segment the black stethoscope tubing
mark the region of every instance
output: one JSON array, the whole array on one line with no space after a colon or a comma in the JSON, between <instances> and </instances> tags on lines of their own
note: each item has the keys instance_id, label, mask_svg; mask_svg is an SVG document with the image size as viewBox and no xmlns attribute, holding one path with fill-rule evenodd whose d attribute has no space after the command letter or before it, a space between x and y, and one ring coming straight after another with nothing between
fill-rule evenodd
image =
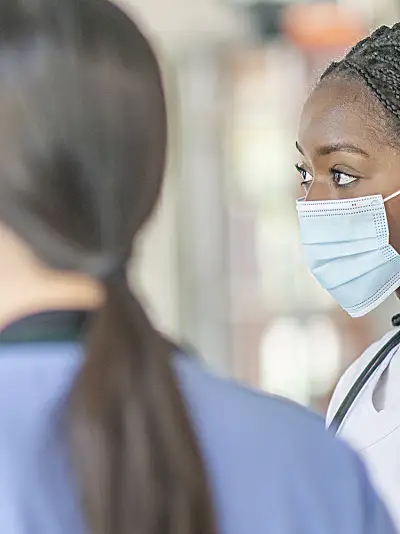
<instances>
[{"instance_id":1,"label":"black stethoscope tubing","mask_svg":"<svg viewBox=\"0 0 400 534\"><path fill-rule=\"evenodd\" d=\"M375 372L386 358L400 343L400 329L385 344L372 359L360 374L342 402L339 408L335 414L328 428L337 432L346 416L357 399L363 389ZM392 323L396 326L400 326L395 322L398 316L395 316Z\"/></svg>"}]
</instances>

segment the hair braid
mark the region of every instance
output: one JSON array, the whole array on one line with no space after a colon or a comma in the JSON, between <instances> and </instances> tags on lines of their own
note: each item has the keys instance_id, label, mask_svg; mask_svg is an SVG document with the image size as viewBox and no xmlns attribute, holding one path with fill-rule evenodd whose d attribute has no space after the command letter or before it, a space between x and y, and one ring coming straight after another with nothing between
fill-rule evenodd
<instances>
[{"instance_id":1,"label":"hair braid","mask_svg":"<svg viewBox=\"0 0 400 534\"><path fill-rule=\"evenodd\" d=\"M393 103L389 99L382 91L377 85L373 78L359 66L350 62L351 61L346 61L346 65L353 70L363 79L365 83L370 89L377 96L380 101L385 107L387 109L397 117L400 118L400 108Z\"/></svg>"},{"instance_id":2,"label":"hair braid","mask_svg":"<svg viewBox=\"0 0 400 534\"><path fill-rule=\"evenodd\" d=\"M332 76L348 75L362 80L366 86L388 112L390 117L396 122L396 131L400 129L400 22L391 27L382 26L354 46L342 60L331 63L321 77L320 81Z\"/></svg>"}]
</instances>

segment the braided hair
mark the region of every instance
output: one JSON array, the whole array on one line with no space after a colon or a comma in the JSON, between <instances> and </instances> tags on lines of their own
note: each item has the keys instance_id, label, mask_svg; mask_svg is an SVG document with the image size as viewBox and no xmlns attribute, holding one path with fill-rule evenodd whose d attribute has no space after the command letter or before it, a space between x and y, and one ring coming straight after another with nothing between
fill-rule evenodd
<instances>
[{"instance_id":1,"label":"braided hair","mask_svg":"<svg viewBox=\"0 0 400 534\"><path fill-rule=\"evenodd\" d=\"M331 77L340 77L344 76L361 80L383 106L388 113L384 113L392 122L396 132L400 132L400 22L391 27L383 26L379 28L369 36L362 40L353 47L341 61L331 63L321 77L320 82Z\"/></svg>"}]
</instances>

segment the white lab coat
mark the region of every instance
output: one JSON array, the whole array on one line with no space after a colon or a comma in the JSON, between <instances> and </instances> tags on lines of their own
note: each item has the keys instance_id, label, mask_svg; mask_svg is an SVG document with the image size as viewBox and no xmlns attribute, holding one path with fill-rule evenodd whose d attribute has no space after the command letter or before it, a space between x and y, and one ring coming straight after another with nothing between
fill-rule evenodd
<instances>
[{"instance_id":1,"label":"white lab coat","mask_svg":"<svg viewBox=\"0 0 400 534\"><path fill-rule=\"evenodd\" d=\"M369 469L372 478L378 490L389 509L400 534L400 351L398 346L389 355L376 371L355 402L344 420L337 434L346 441L361 454ZM331 401L327 415L327 424L329 425L344 398L362 371L383 345L394 335L395 331L391 331L378 342L370 346L357 361L352 364L342 377L337 386Z\"/></svg>"}]
</instances>

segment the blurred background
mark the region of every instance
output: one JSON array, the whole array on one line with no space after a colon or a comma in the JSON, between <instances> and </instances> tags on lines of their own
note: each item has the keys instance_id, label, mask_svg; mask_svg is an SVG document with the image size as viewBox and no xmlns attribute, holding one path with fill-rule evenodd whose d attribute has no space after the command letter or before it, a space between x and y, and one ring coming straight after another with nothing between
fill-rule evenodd
<instances>
[{"instance_id":1,"label":"blurred background","mask_svg":"<svg viewBox=\"0 0 400 534\"><path fill-rule=\"evenodd\" d=\"M138 279L151 314L160 327L180 341L194 347L214 370L251 386L289 397L321 412L325 411L333 388L342 371L373 341L391 328L391 315L400 309L393 298L367 317L357 320L349 318L316 283L303 264L299 247L295 201L300 194L299 177L294 169L297 124L301 107L311 87L325 66L375 27L400 21L400 0L339 0L332 2L272 0L119 0L124 7L139 19L157 46L165 73L171 125L170 152L166 185L160 209L137 250L131 276Z\"/></svg>"}]
</instances>

